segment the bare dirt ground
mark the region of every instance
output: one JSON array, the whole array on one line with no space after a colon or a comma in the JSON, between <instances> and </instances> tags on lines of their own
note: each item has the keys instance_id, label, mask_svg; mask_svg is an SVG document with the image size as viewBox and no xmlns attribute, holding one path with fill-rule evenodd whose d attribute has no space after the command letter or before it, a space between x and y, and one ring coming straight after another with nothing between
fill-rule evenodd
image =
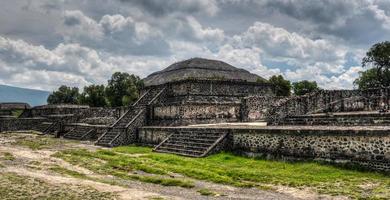
<instances>
[{"instance_id":1,"label":"bare dirt ground","mask_svg":"<svg viewBox=\"0 0 390 200\"><path fill-rule=\"evenodd\" d=\"M33 199L37 198L42 199L278 199L282 200L287 199L291 200L296 199L334 199L335 197L320 195L307 190L302 190L285 187L280 187L276 190L266 191L256 188L240 188L195 180L195 188L185 188L173 186L166 186L136 181L119 181L112 176L104 176L96 174L83 167L73 165L51 155L62 150L82 148L91 150L95 150L101 148L87 142L81 142L62 139L55 139L50 136L40 136L34 133L18 133L0 133L0 180L9 180L4 182L0 181L0 199L21 199L26 197L15 194L23 190L29 199ZM76 177L56 172L50 169L54 166L60 167L83 174L83 177ZM217 194L213 196L205 196L199 193L199 188L208 188ZM26 140L40 140L45 139L45 143L39 146L29 143L22 142ZM35 189L37 185L45 185L44 189L41 188ZM339 199L346 199L342 197L336 197ZM31 181L27 183L20 181ZM19 183L14 181L19 179Z\"/></svg>"}]
</instances>

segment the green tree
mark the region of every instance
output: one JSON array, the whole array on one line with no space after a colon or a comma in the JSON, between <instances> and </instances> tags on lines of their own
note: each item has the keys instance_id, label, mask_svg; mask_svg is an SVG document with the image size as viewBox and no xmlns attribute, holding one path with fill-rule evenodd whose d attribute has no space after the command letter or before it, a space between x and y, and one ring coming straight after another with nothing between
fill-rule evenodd
<instances>
[{"instance_id":1,"label":"green tree","mask_svg":"<svg viewBox=\"0 0 390 200\"><path fill-rule=\"evenodd\" d=\"M47 100L48 104L78 104L79 90L77 87L71 87L73 88L63 85L56 91L53 91L53 93L49 95Z\"/></svg>"},{"instance_id":2,"label":"green tree","mask_svg":"<svg viewBox=\"0 0 390 200\"><path fill-rule=\"evenodd\" d=\"M290 81L284 79L282 75L277 75L279 76L274 75L269 79L269 83L271 83L275 88L275 94L278 96L290 96L291 92L291 85Z\"/></svg>"},{"instance_id":3,"label":"green tree","mask_svg":"<svg viewBox=\"0 0 390 200\"><path fill-rule=\"evenodd\" d=\"M295 95L302 95L313 92L319 90L319 88L316 82L314 81L302 80L304 81L294 82L292 85L293 90Z\"/></svg>"},{"instance_id":4,"label":"green tree","mask_svg":"<svg viewBox=\"0 0 390 200\"><path fill-rule=\"evenodd\" d=\"M359 72L359 77L354 81L354 85L363 90L372 88L376 88L381 86L381 84L378 78L378 73L377 69L373 68L372 68L362 72Z\"/></svg>"},{"instance_id":5,"label":"green tree","mask_svg":"<svg viewBox=\"0 0 390 200\"><path fill-rule=\"evenodd\" d=\"M139 95L139 90L143 87L143 83L141 79L137 76L133 75L129 75L128 73L115 72L112 76L110 80L108 80L108 85L107 85L105 94L110 106L113 107L121 106L125 106L129 105L133 103L138 99Z\"/></svg>"},{"instance_id":6,"label":"green tree","mask_svg":"<svg viewBox=\"0 0 390 200\"><path fill-rule=\"evenodd\" d=\"M381 42L373 45L366 54L362 61L362 67L372 67L377 72L369 71L360 75L366 77L359 77L358 85L366 86L374 83L374 78L376 79L379 85L375 84L372 86L390 86L390 78L389 74L390 66L390 41ZM366 84L365 81L369 81Z\"/></svg>"},{"instance_id":7,"label":"green tree","mask_svg":"<svg viewBox=\"0 0 390 200\"><path fill-rule=\"evenodd\" d=\"M105 86L103 85L89 85L91 86L86 86L81 94L79 99L79 103L84 105L88 105L91 107L106 107L107 105L107 103L105 93Z\"/></svg>"}]
</instances>

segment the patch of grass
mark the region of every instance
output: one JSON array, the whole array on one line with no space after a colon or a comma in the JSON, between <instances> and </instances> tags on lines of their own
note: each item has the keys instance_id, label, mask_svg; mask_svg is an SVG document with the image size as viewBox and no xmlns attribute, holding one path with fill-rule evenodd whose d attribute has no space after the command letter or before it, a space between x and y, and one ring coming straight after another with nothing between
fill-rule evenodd
<instances>
[{"instance_id":1,"label":"patch of grass","mask_svg":"<svg viewBox=\"0 0 390 200\"><path fill-rule=\"evenodd\" d=\"M208 189L204 188L197 191L198 192L202 195L205 196L215 196L216 194L216 193Z\"/></svg>"},{"instance_id":2,"label":"patch of grass","mask_svg":"<svg viewBox=\"0 0 390 200\"><path fill-rule=\"evenodd\" d=\"M113 151L122 153L135 154L142 154L151 153L152 151L152 149L148 147L144 147L130 146L119 146L121 147L116 147L112 149Z\"/></svg>"},{"instance_id":3,"label":"patch of grass","mask_svg":"<svg viewBox=\"0 0 390 200\"><path fill-rule=\"evenodd\" d=\"M74 185L62 184L50 184L38 179L26 176L22 176L12 173L0 173L0 195L1 199L5 200L22 199L50 199L61 200L65 199L86 200L92 200L96 199L101 200L105 200L114 199L115 195L111 193L105 192L100 192L92 188Z\"/></svg>"},{"instance_id":4,"label":"patch of grass","mask_svg":"<svg viewBox=\"0 0 390 200\"><path fill-rule=\"evenodd\" d=\"M165 176L172 173L180 174L191 178L242 187L258 187L264 189L269 189L266 185L281 185L299 188L308 187L313 189L318 192L333 195L344 195L354 198L359 198L378 199L390 196L390 177L384 174L345 169L334 166L313 162L294 162L294 163L261 159L255 159L242 157L226 153L222 153L203 158L191 158L168 154L157 153L151 152L151 148L130 146L92 152L80 149L63 151L55 155L73 164L84 166L95 172L105 174L111 174L116 176L164 185L180 185L180 182L163 181L159 176ZM154 176L128 175L137 171L138 169ZM372 187L360 186L365 183L371 183ZM141 153L142 155L134 156Z\"/></svg>"},{"instance_id":5,"label":"patch of grass","mask_svg":"<svg viewBox=\"0 0 390 200\"><path fill-rule=\"evenodd\" d=\"M80 173L76 171L71 170L61 167L57 165L55 165L49 168L49 170L50 170L57 173L66 175L76 178L85 179L88 177L84 174Z\"/></svg>"},{"instance_id":6,"label":"patch of grass","mask_svg":"<svg viewBox=\"0 0 390 200\"><path fill-rule=\"evenodd\" d=\"M34 138L28 137L19 139L15 142L13 144L15 145L27 147L33 150L39 150L49 148L55 145L57 145L65 142L63 141L58 139L50 138L47 136L36 136L36 138Z\"/></svg>"},{"instance_id":7,"label":"patch of grass","mask_svg":"<svg viewBox=\"0 0 390 200\"><path fill-rule=\"evenodd\" d=\"M272 186L268 185L263 185L261 184L256 187L259 188L261 190L267 191L270 190L275 190Z\"/></svg>"},{"instance_id":8,"label":"patch of grass","mask_svg":"<svg viewBox=\"0 0 390 200\"><path fill-rule=\"evenodd\" d=\"M40 166L41 164L41 162L33 160L34 161L31 161L27 164L32 165Z\"/></svg>"},{"instance_id":9,"label":"patch of grass","mask_svg":"<svg viewBox=\"0 0 390 200\"><path fill-rule=\"evenodd\" d=\"M1 159L9 161L11 161L15 160L15 158L11 153L7 152L3 152L1 156Z\"/></svg>"},{"instance_id":10,"label":"patch of grass","mask_svg":"<svg viewBox=\"0 0 390 200\"><path fill-rule=\"evenodd\" d=\"M150 197L149 200L164 200L164 198L162 197Z\"/></svg>"},{"instance_id":11,"label":"patch of grass","mask_svg":"<svg viewBox=\"0 0 390 200\"><path fill-rule=\"evenodd\" d=\"M19 117L23 112L23 110L13 110L12 112L12 116Z\"/></svg>"},{"instance_id":12,"label":"patch of grass","mask_svg":"<svg viewBox=\"0 0 390 200\"><path fill-rule=\"evenodd\" d=\"M143 182L157 184L165 186L177 186L186 188L190 188L194 187L193 183L187 180L168 178L160 176L152 176L155 175L164 175L167 173L165 171L157 168L157 167L144 162L143 160L136 157L131 157L108 150L100 150L95 152L91 152L87 150L83 149L79 149L75 150L69 150L57 153L52 156L61 158L73 164L82 166L88 169L97 173L108 175L113 175L120 178L124 179L133 180L137 180ZM142 175L134 174L138 170L139 170L149 174L150 175Z\"/></svg>"}]
</instances>

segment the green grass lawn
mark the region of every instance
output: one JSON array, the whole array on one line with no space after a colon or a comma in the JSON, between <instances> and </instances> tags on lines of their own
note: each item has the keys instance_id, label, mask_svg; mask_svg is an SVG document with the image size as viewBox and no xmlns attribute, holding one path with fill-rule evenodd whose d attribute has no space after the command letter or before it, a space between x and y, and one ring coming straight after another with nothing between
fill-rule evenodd
<instances>
[{"instance_id":1,"label":"green grass lawn","mask_svg":"<svg viewBox=\"0 0 390 200\"><path fill-rule=\"evenodd\" d=\"M129 146L127 147L119 147L108 150L100 150L93 152L84 149L66 150L54 155L74 164L79 165L101 174L110 174L122 178L134 179L146 182L150 182L165 185L175 185L185 187L193 187L192 182L183 178L171 178L165 175L180 174L190 178L209 181L217 183L226 184L241 187L256 187L264 189L263 185L281 185L299 188L308 187L319 193L334 195L345 195L357 199L361 198L368 199L385 199L390 196L390 176L378 173L344 169L338 167L312 162L296 162L292 163L288 162L246 158L226 153L222 153L203 158L188 158L175 155L158 153L151 152L151 148ZM145 175L139 175L136 171L143 171Z\"/></svg>"},{"instance_id":2,"label":"green grass lawn","mask_svg":"<svg viewBox=\"0 0 390 200\"><path fill-rule=\"evenodd\" d=\"M84 187L65 184L61 184L53 185L35 178L25 176L21 176L13 173L0 173L0 199L4 200L27 199L38 199L63 200L67 199L80 200L108 200L115 199L115 194L111 193L104 192L100 192L92 188L88 187Z\"/></svg>"}]
</instances>

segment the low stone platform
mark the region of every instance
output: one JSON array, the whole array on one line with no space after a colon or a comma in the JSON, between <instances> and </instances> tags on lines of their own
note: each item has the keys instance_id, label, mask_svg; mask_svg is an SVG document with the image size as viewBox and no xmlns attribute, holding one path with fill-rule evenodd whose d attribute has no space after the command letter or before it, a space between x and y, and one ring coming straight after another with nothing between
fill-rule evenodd
<instances>
[{"instance_id":1,"label":"low stone platform","mask_svg":"<svg viewBox=\"0 0 390 200\"><path fill-rule=\"evenodd\" d=\"M142 144L156 145L160 144L169 137L184 131L196 134L202 133L204 134L225 131L228 133L225 140L213 152L224 150L239 153L250 156L267 156L276 157L289 160L303 159L316 160L323 160L338 163L356 164L366 168L384 171L390 171L390 126L277 126L246 126L234 125L228 126L224 125L211 127L198 125L197 127L192 126L168 127L143 127L139 129L138 138L138 142Z\"/></svg>"},{"instance_id":2,"label":"low stone platform","mask_svg":"<svg viewBox=\"0 0 390 200\"><path fill-rule=\"evenodd\" d=\"M361 111L357 112L349 112L327 113L310 114L304 115L299 115L286 118L282 120L277 124L284 125L328 125L351 126L356 126L360 125L369 126L379 126L390 125L390 112L381 113L377 111Z\"/></svg>"}]
</instances>

